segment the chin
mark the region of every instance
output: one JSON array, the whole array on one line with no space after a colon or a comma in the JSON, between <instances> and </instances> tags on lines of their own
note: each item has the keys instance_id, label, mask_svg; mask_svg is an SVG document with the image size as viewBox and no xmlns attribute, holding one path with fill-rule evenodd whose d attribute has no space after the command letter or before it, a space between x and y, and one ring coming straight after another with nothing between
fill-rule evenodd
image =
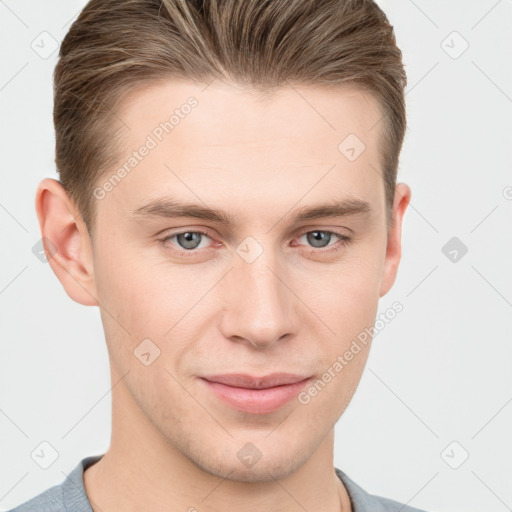
<instances>
[{"instance_id":1,"label":"chin","mask_svg":"<svg viewBox=\"0 0 512 512\"><path fill-rule=\"evenodd\" d=\"M253 482L269 482L278 479L283 479L294 473L306 460L291 460L288 456L284 456L280 458L274 456L272 461L260 459L253 467L246 467L237 460L235 461L223 462L208 460L194 460L192 461L204 471L216 477L233 481L250 483Z\"/></svg>"},{"instance_id":2,"label":"chin","mask_svg":"<svg viewBox=\"0 0 512 512\"><path fill-rule=\"evenodd\" d=\"M260 458L254 463L248 462L244 463L242 459L245 452L240 453L239 446L234 450L225 446L221 453L212 451L208 453L204 451L189 450L191 446L185 455L194 465L203 471L216 477L232 481L245 482L267 482L288 477L300 468L311 456L314 449L309 450L304 446L288 447L279 451L272 445L267 452L263 447L259 454Z\"/></svg>"}]
</instances>

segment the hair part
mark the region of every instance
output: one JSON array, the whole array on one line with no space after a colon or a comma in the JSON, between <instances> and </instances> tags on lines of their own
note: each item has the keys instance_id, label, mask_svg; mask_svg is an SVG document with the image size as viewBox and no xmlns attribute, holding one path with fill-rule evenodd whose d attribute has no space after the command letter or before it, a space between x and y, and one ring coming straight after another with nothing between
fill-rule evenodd
<instances>
[{"instance_id":1,"label":"hair part","mask_svg":"<svg viewBox=\"0 0 512 512\"><path fill-rule=\"evenodd\" d=\"M122 125L116 115L116 110L127 95L139 88L169 79L181 79L205 84L215 79L233 82L265 92L289 84L302 85L352 85L376 97L382 113L380 132L380 170L384 181L388 226L391 220L399 157L406 128L405 96L406 76L392 26L374 0L90 0L73 24L63 40L54 74L54 120L56 139L56 164L60 179L92 235L96 211L96 202L92 192L99 179L119 163L122 140Z\"/></svg>"}]
</instances>

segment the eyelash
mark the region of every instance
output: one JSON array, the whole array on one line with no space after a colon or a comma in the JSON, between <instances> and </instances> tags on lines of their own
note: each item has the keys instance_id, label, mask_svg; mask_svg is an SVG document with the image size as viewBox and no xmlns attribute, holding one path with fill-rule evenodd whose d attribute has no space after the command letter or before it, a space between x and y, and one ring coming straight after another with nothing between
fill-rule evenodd
<instances>
[{"instance_id":1,"label":"eyelash","mask_svg":"<svg viewBox=\"0 0 512 512\"><path fill-rule=\"evenodd\" d=\"M313 229L301 233L297 236L299 238L310 233L317 232L327 233L333 235L339 239L339 243L331 246L325 246L331 248L317 248L311 247L309 252L325 254L338 251L342 248L348 246L352 240L352 237L333 231L327 230ZM164 246L172 239L182 234L189 233L199 234L207 237L212 238L209 234L201 230L188 230L171 234L160 240L161 244ZM197 249L193 249L187 250L176 247L172 249L180 256L193 257L201 250Z\"/></svg>"}]
</instances>

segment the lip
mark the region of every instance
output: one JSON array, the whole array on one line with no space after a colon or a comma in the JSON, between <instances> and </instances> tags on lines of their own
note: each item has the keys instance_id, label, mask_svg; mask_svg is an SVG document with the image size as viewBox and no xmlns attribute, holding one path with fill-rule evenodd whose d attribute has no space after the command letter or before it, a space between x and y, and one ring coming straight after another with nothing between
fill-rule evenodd
<instances>
[{"instance_id":1,"label":"lip","mask_svg":"<svg viewBox=\"0 0 512 512\"><path fill-rule=\"evenodd\" d=\"M268 414L276 411L296 397L300 391L312 378L289 373L275 373L262 376L255 376L244 374L232 374L214 375L200 378L212 393L229 405L242 412L253 414Z\"/></svg>"}]
</instances>

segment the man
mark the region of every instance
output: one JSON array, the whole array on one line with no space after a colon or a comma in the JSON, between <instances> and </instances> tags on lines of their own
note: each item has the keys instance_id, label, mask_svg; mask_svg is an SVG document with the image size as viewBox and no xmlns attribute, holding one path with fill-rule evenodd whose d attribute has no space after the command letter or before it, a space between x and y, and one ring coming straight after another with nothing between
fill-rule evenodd
<instances>
[{"instance_id":1,"label":"man","mask_svg":"<svg viewBox=\"0 0 512 512\"><path fill-rule=\"evenodd\" d=\"M379 299L391 289L400 261L402 220L411 196L409 186L396 182L398 159L406 126L404 98L406 79L393 31L382 11L372 1L163 0L94 0L88 3L63 41L55 74L56 163L62 181L44 179L37 190L36 207L49 262L70 297L79 303L99 307L109 353L112 383L112 437L108 453L84 458L65 481L15 509L19 512L31 510L112 512L121 510L256 511L418 511L392 500L368 494L333 464L334 426L347 407L359 383L369 353L372 331Z\"/></svg>"}]
</instances>

